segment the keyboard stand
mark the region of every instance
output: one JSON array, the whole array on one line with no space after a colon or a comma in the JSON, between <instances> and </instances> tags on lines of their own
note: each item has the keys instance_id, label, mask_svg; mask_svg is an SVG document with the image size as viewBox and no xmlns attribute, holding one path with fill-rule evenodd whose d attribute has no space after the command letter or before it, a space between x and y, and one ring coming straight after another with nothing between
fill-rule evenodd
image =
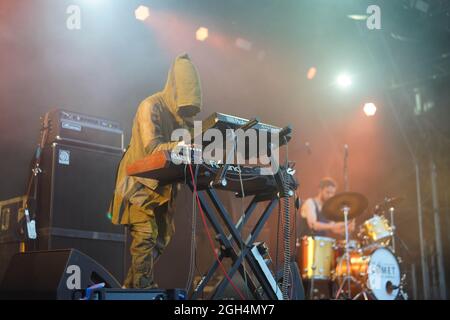
<instances>
[{"instance_id":1,"label":"keyboard stand","mask_svg":"<svg viewBox=\"0 0 450 320\"><path fill-rule=\"evenodd\" d=\"M231 259L233 265L226 271L231 280L238 270L243 279L247 279L248 288L252 297L245 297L249 299L253 298L258 300L263 299L275 300L279 298L279 294L273 288L267 276L262 272L257 260L251 249L266 222L276 206L280 202L276 194L262 195L255 195L245 211L245 213L235 225L229 214L225 208L216 192L212 187L202 191L198 191L199 198L203 211L216 234L216 238L220 244L220 251L218 257L221 262L226 258ZM258 204L268 201L263 211L248 237L244 240L241 235L240 231L244 227L255 210ZM214 275L219 267L218 261L216 260L202 279L193 292L191 299L197 299L201 298L205 287ZM222 298L223 292L228 284L228 280L225 276L208 299L216 300ZM244 269L243 262L245 261L250 268ZM245 296L248 290L240 290ZM208 202L208 197L213 205L212 208ZM225 229L220 222L219 217L222 219ZM189 187L193 190L192 183L188 183Z\"/></svg>"}]
</instances>

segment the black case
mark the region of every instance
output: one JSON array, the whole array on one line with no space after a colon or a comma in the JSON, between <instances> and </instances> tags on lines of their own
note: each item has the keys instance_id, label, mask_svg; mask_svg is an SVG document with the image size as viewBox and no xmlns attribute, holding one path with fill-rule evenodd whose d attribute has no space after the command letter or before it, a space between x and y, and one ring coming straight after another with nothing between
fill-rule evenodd
<instances>
[{"instance_id":1,"label":"black case","mask_svg":"<svg viewBox=\"0 0 450 320\"><path fill-rule=\"evenodd\" d=\"M51 143L53 142L77 145L89 146L98 149L103 149L119 151L123 151L124 143L123 131L118 122L74 112L59 109L48 112L49 122L49 129L47 142Z\"/></svg>"},{"instance_id":2,"label":"black case","mask_svg":"<svg viewBox=\"0 0 450 320\"><path fill-rule=\"evenodd\" d=\"M24 225L22 224L23 218L24 197L22 196L0 202L0 282L12 257L12 256L20 251L21 247L23 248L24 244L21 244L24 239L23 230Z\"/></svg>"},{"instance_id":3,"label":"black case","mask_svg":"<svg viewBox=\"0 0 450 320\"><path fill-rule=\"evenodd\" d=\"M125 273L124 253L125 247L125 238L123 226L112 225L108 211L114 188L116 170L122 156L120 152L111 152L78 146L53 143L43 149L41 165L42 173L39 178L38 207L36 218L36 226L38 235L37 250L47 250L73 248L77 249L99 262L119 280L123 281Z\"/></svg>"}]
</instances>

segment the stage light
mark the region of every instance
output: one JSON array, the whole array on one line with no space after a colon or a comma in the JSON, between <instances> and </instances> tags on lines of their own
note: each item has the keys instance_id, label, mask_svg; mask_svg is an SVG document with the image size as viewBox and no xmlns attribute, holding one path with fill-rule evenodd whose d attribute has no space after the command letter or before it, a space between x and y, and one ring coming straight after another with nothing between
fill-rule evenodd
<instances>
[{"instance_id":1,"label":"stage light","mask_svg":"<svg viewBox=\"0 0 450 320\"><path fill-rule=\"evenodd\" d=\"M349 17L347 18L357 21L362 21L367 19L368 17L367 15L363 14L351 14L346 16Z\"/></svg>"},{"instance_id":2,"label":"stage light","mask_svg":"<svg viewBox=\"0 0 450 320\"><path fill-rule=\"evenodd\" d=\"M352 81L351 77L347 74L343 73L344 74L340 74L337 78L337 80L336 82L339 87L344 88L344 89L349 87L352 85Z\"/></svg>"},{"instance_id":3,"label":"stage light","mask_svg":"<svg viewBox=\"0 0 450 320\"><path fill-rule=\"evenodd\" d=\"M144 21L150 16L150 10L148 7L141 5L135 11L135 16L137 20Z\"/></svg>"},{"instance_id":4,"label":"stage light","mask_svg":"<svg viewBox=\"0 0 450 320\"><path fill-rule=\"evenodd\" d=\"M208 38L209 34L209 33L208 29L204 27L200 27L196 32L196 39L199 41L204 41Z\"/></svg>"},{"instance_id":5,"label":"stage light","mask_svg":"<svg viewBox=\"0 0 450 320\"><path fill-rule=\"evenodd\" d=\"M310 67L307 73L307 78L308 80L312 80L315 76L317 72L317 69L315 67L311 67L311 69Z\"/></svg>"},{"instance_id":6,"label":"stage light","mask_svg":"<svg viewBox=\"0 0 450 320\"><path fill-rule=\"evenodd\" d=\"M375 104L373 103L365 103L363 110L364 110L365 115L369 117L374 116L377 110L377 108Z\"/></svg>"}]
</instances>

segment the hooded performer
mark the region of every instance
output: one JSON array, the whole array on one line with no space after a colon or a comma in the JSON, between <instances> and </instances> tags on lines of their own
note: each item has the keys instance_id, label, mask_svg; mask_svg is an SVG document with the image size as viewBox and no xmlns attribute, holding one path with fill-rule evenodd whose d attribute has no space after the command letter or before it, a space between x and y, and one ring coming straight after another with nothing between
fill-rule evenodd
<instances>
[{"instance_id":1,"label":"hooded performer","mask_svg":"<svg viewBox=\"0 0 450 320\"><path fill-rule=\"evenodd\" d=\"M158 287L153 278L154 264L169 242L175 230L173 219L175 199L177 186L173 185L160 186L157 180L126 176L126 167L135 161L160 150L171 150L177 146L178 142L171 142L171 134L174 129L192 127L193 118L201 109L201 88L198 73L188 55L184 54L177 57L169 73L167 82L163 91L154 94L141 102L134 119L130 144L119 165L111 211L113 224L129 225L132 238L130 249L132 263L125 280L124 287L129 288L153 288Z\"/></svg>"}]
</instances>

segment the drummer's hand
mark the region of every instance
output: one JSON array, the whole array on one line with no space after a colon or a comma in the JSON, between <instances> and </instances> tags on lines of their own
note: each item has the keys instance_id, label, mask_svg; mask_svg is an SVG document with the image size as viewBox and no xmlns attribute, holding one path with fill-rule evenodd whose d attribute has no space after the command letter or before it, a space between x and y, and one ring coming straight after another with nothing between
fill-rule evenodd
<instances>
[{"instance_id":1,"label":"drummer's hand","mask_svg":"<svg viewBox=\"0 0 450 320\"><path fill-rule=\"evenodd\" d=\"M342 222L338 222L333 224L331 229L333 233L337 234L338 235L344 235L345 233L345 224Z\"/></svg>"},{"instance_id":2,"label":"drummer's hand","mask_svg":"<svg viewBox=\"0 0 450 320\"><path fill-rule=\"evenodd\" d=\"M356 224L355 221L355 219L353 219L349 224L349 230L350 234L352 232L354 232Z\"/></svg>"}]
</instances>

